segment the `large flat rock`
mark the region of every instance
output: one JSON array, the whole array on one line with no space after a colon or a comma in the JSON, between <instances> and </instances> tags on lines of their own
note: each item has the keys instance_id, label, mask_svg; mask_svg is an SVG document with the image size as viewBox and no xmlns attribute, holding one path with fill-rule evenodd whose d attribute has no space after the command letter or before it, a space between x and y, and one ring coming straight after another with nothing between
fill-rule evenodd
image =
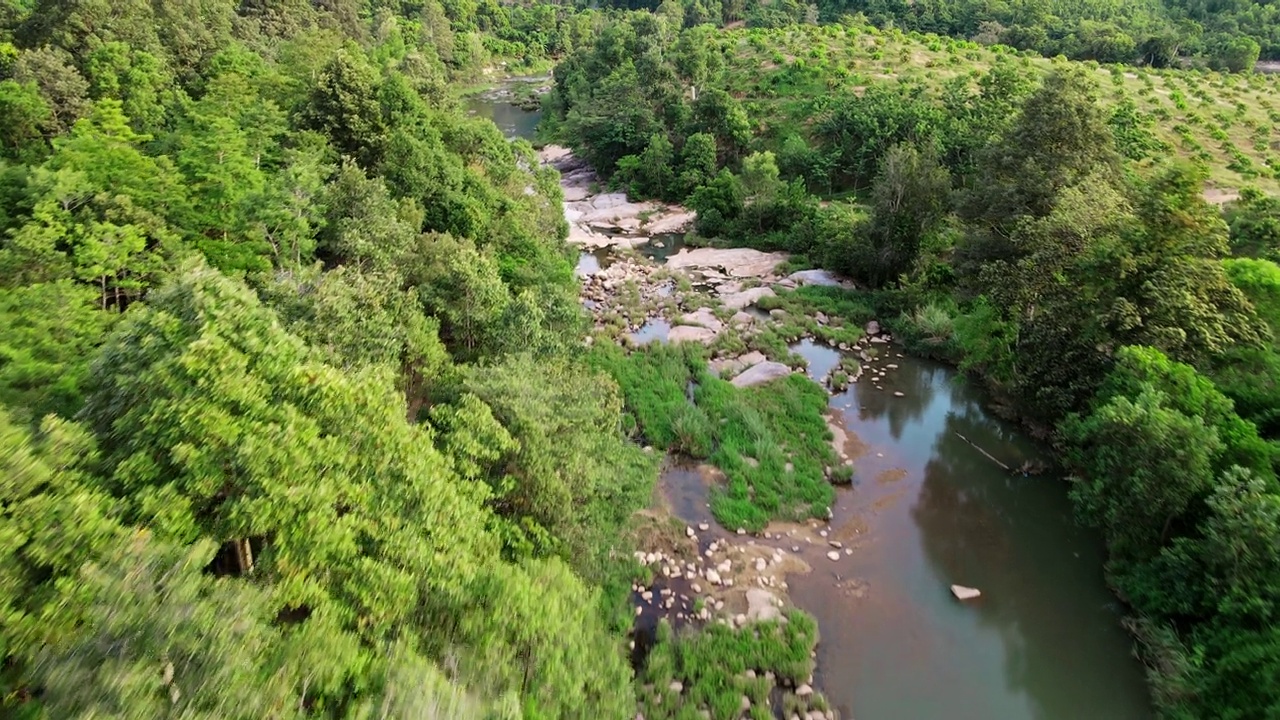
<instances>
[{"instance_id":1,"label":"large flat rock","mask_svg":"<svg viewBox=\"0 0 1280 720\"><path fill-rule=\"evenodd\" d=\"M644 227L645 231L653 235L683 232L693 225L697 214L680 206L670 206L665 208L664 215L655 219L651 219L648 224Z\"/></svg>"},{"instance_id":2,"label":"large flat rock","mask_svg":"<svg viewBox=\"0 0 1280 720\"><path fill-rule=\"evenodd\" d=\"M721 269L731 277L762 277L773 272L776 267L787 259L788 255L784 253L767 253L753 249L741 248L724 249L712 248L699 248L692 250L684 250L668 258L667 266L673 269L706 268Z\"/></svg>"},{"instance_id":3,"label":"large flat rock","mask_svg":"<svg viewBox=\"0 0 1280 720\"><path fill-rule=\"evenodd\" d=\"M830 286L840 286L844 284L841 279L829 271L820 269L811 269L796 272L791 274L786 278L799 286L807 285Z\"/></svg>"},{"instance_id":4,"label":"large flat rock","mask_svg":"<svg viewBox=\"0 0 1280 720\"><path fill-rule=\"evenodd\" d=\"M730 382L737 387L749 387L785 377L791 374L791 369L786 365L771 361L764 361L756 364L740 374Z\"/></svg>"},{"instance_id":5,"label":"large flat rock","mask_svg":"<svg viewBox=\"0 0 1280 720\"><path fill-rule=\"evenodd\" d=\"M717 332L711 330L703 327L684 325L671 328L667 336L667 341L672 344L684 342L696 342L706 344L711 343L717 337Z\"/></svg>"},{"instance_id":6,"label":"large flat rock","mask_svg":"<svg viewBox=\"0 0 1280 720\"><path fill-rule=\"evenodd\" d=\"M718 333L723 329L724 325L714 314L710 308L701 308L694 312L688 313L681 317L680 322L685 325L693 325L703 327Z\"/></svg>"},{"instance_id":7,"label":"large flat rock","mask_svg":"<svg viewBox=\"0 0 1280 720\"><path fill-rule=\"evenodd\" d=\"M774 297L775 293L770 287L758 287L736 292L722 295L721 299L724 306L730 309L736 310L740 310L754 304L764 297Z\"/></svg>"}]
</instances>

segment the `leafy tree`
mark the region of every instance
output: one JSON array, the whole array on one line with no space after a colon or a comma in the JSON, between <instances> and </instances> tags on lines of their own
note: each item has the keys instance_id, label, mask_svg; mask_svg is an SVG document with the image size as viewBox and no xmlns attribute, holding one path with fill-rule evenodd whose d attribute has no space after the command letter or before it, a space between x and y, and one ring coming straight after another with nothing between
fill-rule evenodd
<instances>
[{"instance_id":1,"label":"leafy tree","mask_svg":"<svg viewBox=\"0 0 1280 720\"><path fill-rule=\"evenodd\" d=\"M459 671L471 684L493 695L513 690L524 699L525 717L587 718L622 717L634 712L634 700L629 687L629 674L620 649L605 631L592 593L560 561L533 561L518 568L499 565L477 586L477 603L462 624Z\"/></svg>"},{"instance_id":2,"label":"leafy tree","mask_svg":"<svg viewBox=\"0 0 1280 720\"><path fill-rule=\"evenodd\" d=\"M377 97L379 81L375 71L362 57L348 49L342 49L320 71L312 88L306 105L302 111L303 126L325 134L339 152L354 159L366 168L374 167L381 157L388 130L385 124Z\"/></svg>"},{"instance_id":3,"label":"leafy tree","mask_svg":"<svg viewBox=\"0 0 1280 720\"><path fill-rule=\"evenodd\" d=\"M116 317L100 309L98 295L95 289L64 280L52 283L0 289L0 323L7 329L0 339L0 404L13 408L17 419L37 421L50 412L65 417L73 416L83 401L82 386L90 357Z\"/></svg>"},{"instance_id":4,"label":"leafy tree","mask_svg":"<svg viewBox=\"0 0 1280 720\"><path fill-rule=\"evenodd\" d=\"M4 135L3 157L18 161L36 161L48 149L44 140L52 122L51 111L34 83L21 84L13 80L2 80L0 84L0 130Z\"/></svg>"},{"instance_id":5,"label":"leafy tree","mask_svg":"<svg viewBox=\"0 0 1280 720\"><path fill-rule=\"evenodd\" d=\"M88 83L72 63L72 59L67 53L56 48L45 47L34 50L28 50L21 53L14 67L13 80L23 85L35 84L51 114L50 132L65 133L88 109L87 95L89 87Z\"/></svg>"},{"instance_id":6,"label":"leafy tree","mask_svg":"<svg viewBox=\"0 0 1280 720\"><path fill-rule=\"evenodd\" d=\"M850 262L850 267L872 286L879 286L912 269L925 237L935 230L946 212L950 193L950 177L933 156L908 145L896 145L886 154L872 189L873 209L865 255Z\"/></svg>"},{"instance_id":7,"label":"leafy tree","mask_svg":"<svg viewBox=\"0 0 1280 720\"><path fill-rule=\"evenodd\" d=\"M234 572L260 574L276 582L275 608L304 608L314 617L335 617L347 630L378 638L408 623L426 623L461 600L476 563L493 552L479 505L483 493L456 483L424 432L406 421L406 407L385 373L376 369L345 375L320 361L244 288L206 268L192 267L121 324L92 366L92 390L82 416L102 442L103 470L131 520L149 525L160 538L189 543L204 536L233 548Z\"/></svg>"},{"instance_id":8,"label":"leafy tree","mask_svg":"<svg viewBox=\"0 0 1280 720\"><path fill-rule=\"evenodd\" d=\"M31 216L13 231L0 254L0 265L10 268L14 279L20 282L41 282L69 276L98 286L101 306L127 304L163 274L168 257L178 252L175 233L166 221L169 213L181 210L186 199L168 158L152 159L138 148L147 139L133 132L117 101L105 100L98 103L91 116L79 122L71 134L56 141L53 155L33 173L30 183Z\"/></svg>"},{"instance_id":9,"label":"leafy tree","mask_svg":"<svg viewBox=\"0 0 1280 720\"><path fill-rule=\"evenodd\" d=\"M1216 431L1199 417L1186 415L1171 407L1167 395L1149 386L1135 397L1116 396L1086 416L1069 418L1060 429L1069 444L1068 459L1083 476L1072 492L1088 519L1105 530L1112 561L1123 564L1150 560L1169 539L1175 523L1186 512L1194 500L1208 492L1213 482L1211 459L1223 447Z\"/></svg>"}]
</instances>

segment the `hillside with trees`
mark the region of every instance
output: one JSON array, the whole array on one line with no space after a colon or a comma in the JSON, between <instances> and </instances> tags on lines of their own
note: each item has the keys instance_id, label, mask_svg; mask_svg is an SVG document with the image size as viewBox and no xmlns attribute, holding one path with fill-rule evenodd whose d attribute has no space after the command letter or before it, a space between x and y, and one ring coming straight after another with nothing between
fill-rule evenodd
<instances>
[{"instance_id":1,"label":"hillside with trees","mask_svg":"<svg viewBox=\"0 0 1280 720\"><path fill-rule=\"evenodd\" d=\"M538 39L541 56L566 49L589 14L462 4L271 3L197 2L6 2L0 110L4 131L0 258L0 543L0 715L19 718L623 717L635 703L617 615L633 569L620 523L649 497L657 462L624 436L617 385L568 351L581 341L580 317L555 172L539 168L527 143L508 144L491 123L468 118L457 107L453 85L471 81L510 49L501 25L530 43L532 25L545 19L560 35Z\"/></svg>"}]
</instances>

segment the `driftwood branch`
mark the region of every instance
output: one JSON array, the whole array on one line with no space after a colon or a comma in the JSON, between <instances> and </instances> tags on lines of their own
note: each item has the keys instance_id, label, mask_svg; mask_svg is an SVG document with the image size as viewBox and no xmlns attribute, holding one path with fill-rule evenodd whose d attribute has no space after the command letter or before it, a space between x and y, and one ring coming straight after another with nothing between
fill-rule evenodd
<instances>
[{"instance_id":1,"label":"driftwood branch","mask_svg":"<svg viewBox=\"0 0 1280 720\"><path fill-rule=\"evenodd\" d=\"M959 432L955 432L955 435L965 442L973 447L990 460L1008 472L1013 472L1012 468L1001 461Z\"/></svg>"}]
</instances>

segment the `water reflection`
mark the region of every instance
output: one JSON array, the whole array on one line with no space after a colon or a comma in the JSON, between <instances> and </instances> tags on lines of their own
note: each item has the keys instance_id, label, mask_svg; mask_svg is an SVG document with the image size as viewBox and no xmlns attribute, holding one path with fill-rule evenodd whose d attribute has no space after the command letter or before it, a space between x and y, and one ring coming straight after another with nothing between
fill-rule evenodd
<instances>
[{"instance_id":1,"label":"water reflection","mask_svg":"<svg viewBox=\"0 0 1280 720\"><path fill-rule=\"evenodd\" d=\"M841 494L839 516L864 523L865 543L846 565L819 568L796 584L796 599L817 614L822 631L820 683L843 713L859 718L1012 720L1139 719L1150 717L1144 678L1122 627L1115 599L1102 582L1102 547L1096 534L1075 524L1064 484L1051 475L1029 477L1010 472L975 448L980 447L1009 468L1038 457L1038 449L1014 428L987 413L975 388L955 381L951 369L907 358L885 357L869 366L899 365L876 384L865 379L831 401L834 407L846 408L846 425L871 447L857 463L859 482L854 492ZM952 582L977 587L984 593L977 601L958 603L947 591ZM866 584L866 592L852 600L835 586L853 576Z\"/></svg>"},{"instance_id":2,"label":"water reflection","mask_svg":"<svg viewBox=\"0 0 1280 720\"><path fill-rule=\"evenodd\" d=\"M469 113L493 121L508 140L519 138L532 140L541 117L541 110L525 110L511 104L511 98L477 97L466 100L466 108Z\"/></svg>"},{"instance_id":3,"label":"water reflection","mask_svg":"<svg viewBox=\"0 0 1280 720\"><path fill-rule=\"evenodd\" d=\"M629 336L633 343L637 345L644 345L653 342L665 342L669 334L672 325L666 320L660 317L650 319L635 332Z\"/></svg>"}]
</instances>

